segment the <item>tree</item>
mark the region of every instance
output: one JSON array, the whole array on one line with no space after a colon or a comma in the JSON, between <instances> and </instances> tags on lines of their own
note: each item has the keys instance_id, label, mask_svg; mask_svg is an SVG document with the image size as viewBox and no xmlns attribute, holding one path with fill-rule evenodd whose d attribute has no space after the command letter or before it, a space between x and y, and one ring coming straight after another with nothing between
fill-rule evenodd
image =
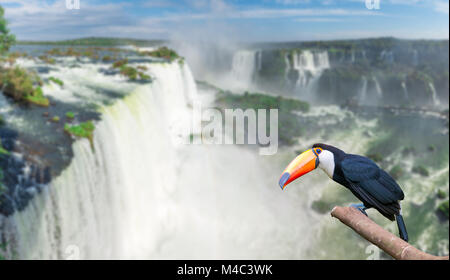
<instances>
[{"instance_id":1,"label":"tree","mask_svg":"<svg viewBox=\"0 0 450 280\"><path fill-rule=\"evenodd\" d=\"M4 17L4 10L2 6L0 6L0 55L2 55L6 52L8 51L11 46L11 45L15 43L15 36L9 33L9 29L7 27L7 22L5 18Z\"/></svg>"}]
</instances>

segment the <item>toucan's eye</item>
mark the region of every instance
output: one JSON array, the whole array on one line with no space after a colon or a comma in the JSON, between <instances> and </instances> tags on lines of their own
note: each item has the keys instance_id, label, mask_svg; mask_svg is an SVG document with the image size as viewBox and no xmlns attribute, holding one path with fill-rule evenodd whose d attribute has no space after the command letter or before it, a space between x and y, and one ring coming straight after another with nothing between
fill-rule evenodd
<instances>
[{"instance_id":1,"label":"toucan's eye","mask_svg":"<svg viewBox=\"0 0 450 280\"><path fill-rule=\"evenodd\" d=\"M319 154L321 153L321 150L320 149L316 149L316 153Z\"/></svg>"}]
</instances>

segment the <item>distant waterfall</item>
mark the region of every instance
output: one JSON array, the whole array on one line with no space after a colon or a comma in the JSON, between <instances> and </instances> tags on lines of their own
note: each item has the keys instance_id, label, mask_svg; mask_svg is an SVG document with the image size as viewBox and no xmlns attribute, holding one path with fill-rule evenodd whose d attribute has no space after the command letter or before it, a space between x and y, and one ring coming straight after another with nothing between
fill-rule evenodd
<instances>
[{"instance_id":1,"label":"distant waterfall","mask_svg":"<svg viewBox=\"0 0 450 280\"><path fill-rule=\"evenodd\" d=\"M385 61L386 62L390 64L394 63L394 55L392 51L388 51L384 50L380 53L380 59Z\"/></svg>"},{"instance_id":2,"label":"distant waterfall","mask_svg":"<svg viewBox=\"0 0 450 280\"><path fill-rule=\"evenodd\" d=\"M242 87L247 88L251 87L253 83L254 79L255 72L260 66L257 65L257 60L256 51L244 50L240 50L235 53L232 61L231 78L234 79L237 84ZM260 58L258 61L262 61Z\"/></svg>"},{"instance_id":3,"label":"distant waterfall","mask_svg":"<svg viewBox=\"0 0 450 280\"><path fill-rule=\"evenodd\" d=\"M368 82L366 77L364 75L362 78L361 87L358 94L360 104L364 104L366 100L367 96L367 88Z\"/></svg>"},{"instance_id":4,"label":"distant waterfall","mask_svg":"<svg viewBox=\"0 0 450 280\"><path fill-rule=\"evenodd\" d=\"M380 84L377 78L378 77L372 76L372 79L374 83L376 92L378 96L378 97L381 101L383 98L383 92Z\"/></svg>"},{"instance_id":5,"label":"distant waterfall","mask_svg":"<svg viewBox=\"0 0 450 280\"><path fill-rule=\"evenodd\" d=\"M405 81L402 81L401 83L401 87L402 87L405 99L407 100L411 99L409 97L409 94Z\"/></svg>"},{"instance_id":6,"label":"distant waterfall","mask_svg":"<svg viewBox=\"0 0 450 280\"><path fill-rule=\"evenodd\" d=\"M295 50L292 54L291 61L287 58L287 54L285 59L288 67L287 75L291 71L295 71L298 73L298 77L295 83L295 89L306 90L306 92L310 92L313 87L314 83L318 80L323 70L330 68L328 54L326 51L320 52L313 52L308 50L304 50L299 53Z\"/></svg>"},{"instance_id":7,"label":"distant waterfall","mask_svg":"<svg viewBox=\"0 0 450 280\"><path fill-rule=\"evenodd\" d=\"M431 91L433 104L434 106L438 106L440 105L439 98L438 99L437 94L433 83L429 82L431 83L428 84Z\"/></svg>"},{"instance_id":8,"label":"distant waterfall","mask_svg":"<svg viewBox=\"0 0 450 280\"><path fill-rule=\"evenodd\" d=\"M257 51L256 54L256 65L257 63L256 69L258 72L261 71L262 67L262 51Z\"/></svg>"},{"instance_id":9,"label":"distant waterfall","mask_svg":"<svg viewBox=\"0 0 450 280\"><path fill-rule=\"evenodd\" d=\"M419 56L418 51L414 49L413 51L412 62L413 60L413 65L416 66L419 64Z\"/></svg>"}]
</instances>

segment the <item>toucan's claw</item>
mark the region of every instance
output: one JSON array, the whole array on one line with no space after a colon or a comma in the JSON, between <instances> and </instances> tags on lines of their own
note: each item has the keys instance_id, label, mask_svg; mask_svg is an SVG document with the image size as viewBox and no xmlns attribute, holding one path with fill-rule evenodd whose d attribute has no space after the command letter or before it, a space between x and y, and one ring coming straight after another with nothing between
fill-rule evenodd
<instances>
[{"instance_id":1,"label":"toucan's claw","mask_svg":"<svg viewBox=\"0 0 450 280\"><path fill-rule=\"evenodd\" d=\"M363 205L365 204L351 204L350 206L355 208L365 215L368 216L368 215L365 210L368 209L368 208Z\"/></svg>"}]
</instances>

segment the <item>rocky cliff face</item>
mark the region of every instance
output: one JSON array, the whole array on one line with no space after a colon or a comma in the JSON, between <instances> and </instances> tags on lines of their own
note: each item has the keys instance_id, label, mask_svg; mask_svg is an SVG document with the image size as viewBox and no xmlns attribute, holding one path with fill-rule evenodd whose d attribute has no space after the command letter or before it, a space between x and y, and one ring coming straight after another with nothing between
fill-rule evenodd
<instances>
[{"instance_id":1,"label":"rocky cliff face","mask_svg":"<svg viewBox=\"0 0 450 280\"><path fill-rule=\"evenodd\" d=\"M354 101L365 104L448 107L449 75L449 41L410 41L385 38L365 40L275 44L254 46L260 49L254 52L253 67L246 66L247 69L254 69L252 82L260 87L279 91L281 88L287 94L328 104L339 104Z\"/></svg>"}]
</instances>

